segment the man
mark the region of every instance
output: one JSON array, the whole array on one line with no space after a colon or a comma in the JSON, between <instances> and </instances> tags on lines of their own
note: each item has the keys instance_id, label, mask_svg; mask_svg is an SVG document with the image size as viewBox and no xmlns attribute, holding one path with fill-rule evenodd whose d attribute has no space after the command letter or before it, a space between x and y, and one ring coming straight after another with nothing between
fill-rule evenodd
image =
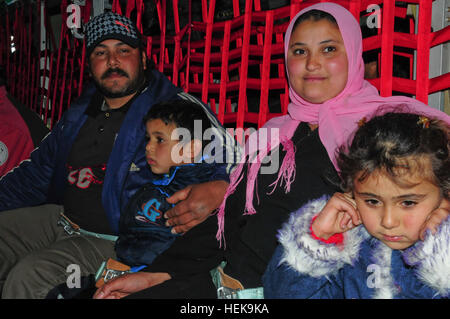
<instances>
[{"instance_id":1,"label":"man","mask_svg":"<svg viewBox=\"0 0 450 319\"><path fill-rule=\"evenodd\" d=\"M220 134L216 137L219 142L230 141L223 128L208 108L175 86L158 71L151 69L143 50L139 32L129 19L114 13L108 12L93 18L86 26L86 50L89 68L95 87L89 87L64 115L52 131L32 153L30 159L0 179L0 212L0 241L0 286L2 290L2 298L45 298L52 288L62 283L78 286L77 278L95 273L104 260L115 257L114 247L120 215L130 198L140 186L152 180L152 173L146 167L144 150L145 132L142 120L150 107L155 103L176 98L193 100L201 104ZM184 198L182 207L193 219L171 222L172 226L181 223L184 231L204 220L210 212L220 204L228 184L229 165L225 162L217 173L222 180L196 185L183 190L173 196L172 203ZM234 143L224 146L226 152L234 153Z\"/></svg>"}]
</instances>

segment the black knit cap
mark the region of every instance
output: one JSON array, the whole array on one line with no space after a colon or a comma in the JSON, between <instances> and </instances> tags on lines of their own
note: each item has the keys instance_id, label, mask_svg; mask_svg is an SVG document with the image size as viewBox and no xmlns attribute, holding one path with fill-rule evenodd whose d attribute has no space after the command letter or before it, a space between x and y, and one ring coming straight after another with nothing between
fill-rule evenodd
<instances>
[{"instance_id":1,"label":"black knit cap","mask_svg":"<svg viewBox=\"0 0 450 319\"><path fill-rule=\"evenodd\" d=\"M109 39L117 39L129 45L134 48L138 47L141 43L141 35L132 21L127 17L111 12L107 12L96 16L87 22L86 27L86 32L85 30L87 56L89 56L97 45L103 41Z\"/></svg>"}]
</instances>

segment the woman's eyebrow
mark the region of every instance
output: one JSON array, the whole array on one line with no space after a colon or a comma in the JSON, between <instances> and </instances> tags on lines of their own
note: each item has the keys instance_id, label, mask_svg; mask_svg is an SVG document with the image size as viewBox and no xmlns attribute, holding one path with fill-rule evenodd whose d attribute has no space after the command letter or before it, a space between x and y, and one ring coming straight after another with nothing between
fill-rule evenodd
<instances>
[{"instance_id":1,"label":"woman's eyebrow","mask_svg":"<svg viewBox=\"0 0 450 319\"><path fill-rule=\"evenodd\" d=\"M299 42L295 42L291 44L290 47L299 46L304 46L307 44L305 43Z\"/></svg>"},{"instance_id":2,"label":"woman's eyebrow","mask_svg":"<svg viewBox=\"0 0 450 319\"><path fill-rule=\"evenodd\" d=\"M339 43L341 42L331 39L326 39L328 40L324 40L320 42L319 41L319 45L331 43ZM301 42L295 42L291 44L290 47L299 46L305 46L308 44Z\"/></svg>"},{"instance_id":3,"label":"woman's eyebrow","mask_svg":"<svg viewBox=\"0 0 450 319\"><path fill-rule=\"evenodd\" d=\"M320 44L335 43L339 43L341 42L331 39L327 39L329 40L324 40L319 43Z\"/></svg>"}]
</instances>

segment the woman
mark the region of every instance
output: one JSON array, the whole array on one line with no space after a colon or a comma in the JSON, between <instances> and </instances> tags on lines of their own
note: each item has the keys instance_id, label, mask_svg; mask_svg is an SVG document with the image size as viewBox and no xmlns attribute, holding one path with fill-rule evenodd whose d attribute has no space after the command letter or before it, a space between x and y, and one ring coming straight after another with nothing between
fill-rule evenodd
<instances>
[{"instance_id":1,"label":"woman","mask_svg":"<svg viewBox=\"0 0 450 319\"><path fill-rule=\"evenodd\" d=\"M386 98L380 97L376 88L364 79L364 65L362 57L362 39L359 24L349 11L335 3L320 3L306 8L298 13L291 21L285 35L285 58L291 103L288 107L288 115L272 119L264 128L280 128L280 143L283 147L281 166L277 176L258 174L259 163L251 164L248 173L241 164L232 177L232 181L227 193L230 197L222 203L219 219L224 215L225 253L226 266L224 272L242 283L245 288L261 287L261 277L276 246L276 232L289 214L320 194L333 194L336 190L331 182L337 176L335 150L346 141L362 119L371 115L380 105L387 104L395 106L408 103L411 111L449 120L449 116L412 99L400 96ZM275 180L285 184L284 190L273 184ZM272 150L279 146L270 141ZM255 191L259 201L254 200ZM246 178L247 184L241 181Z\"/></svg>"},{"instance_id":2,"label":"woman","mask_svg":"<svg viewBox=\"0 0 450 319\"><path fill-rule=\"evenodd\" d=\"M337 179L334 154L336 148L345 142L360 120L374 112L378 106L388 103L392 105L410 104L412 111L425 113L432 117L448 116L417 101L404 97L380 98L375 87L363 79L364 65L362 58L362 39L359 24L345 8L333 3L321 3L309 7L298 13L288 26L285 37L285 57L291 102L289 106L287 115L272 119L263 127L273 133L277 131L280 135L272 134L268 143L259 143L259 159L268 154L271 162L280 163L278 171L272 174L265 174L263 168L271 163L267 161L254 161L251 154L245 153L248 163L242 163L233 173L226 197L219 209L218 215L219 225L218 239L223 240L225 266L223 270L232 289L219 289L226 294L234 294L233 289L245 289L251 293L240 297L262 297L261 290L247 290L247 288L257 288L262 286L261 278L277 245L276 232L291 212L296 210L310 200L325 194L333 194L337 189L331 181ZM106 292L102 291L104 297L123 296L138 291L131 283L133 276L138 282L140 274L134 274L111 283ZM148 288L129 297L157 297L155 288ZM169 222L174 225L183 220L185 224L193 219L179 210L175 219ZM206 297L216 297L216 290L204 291ZM215 280L216 285L220 287L220 280Z\"/></svg>"}]
</instances>

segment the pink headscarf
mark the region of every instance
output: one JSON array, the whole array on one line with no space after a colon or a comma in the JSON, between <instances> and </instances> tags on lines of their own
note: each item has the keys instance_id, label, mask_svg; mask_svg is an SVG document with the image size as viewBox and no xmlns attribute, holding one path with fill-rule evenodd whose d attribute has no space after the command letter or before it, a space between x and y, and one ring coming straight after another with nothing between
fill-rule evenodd
<instances>
[{"instance_id":1,"label":"pink headscarf","mask_svg":"<svg viewBox=\"0 0 450 319\"><path fill-rule=\"evenodd\" d=\"M263 128L283 128L279 133L279 139L271 139L266 148L260 148L258 156L262 158L271 150L282 144L286 154L280 167L278 177L271 186L276 187L280 180L280 186L284 180L286 193L290 191L290 185L295 178L295 150L291 138L300 122L305 122L318 125L320 139L325 148L334 167L338 170L335 156L337 148L347 142L358 126L359 121L364 117L368 120L381 105L389 105L391 110L397 106L403 105L407 107L408 112L420 114L433 118L438 118L450 123L450 117L446 114L430 107L414 99L401 96L381 97L376 88L364 79L364 63L362 57L362 38L360 26L351 13L343 7L334 3L319 3L301 10L291 21L285 34L285 64L287 65L287 57L288 47L293 27L298 17L310 10L317 9L331 14L336 20L344 42L348 60L348 79L345 88L335 97L320 104L310 103L297 94L290 85L289 92L291 102L288 106L288 114L284 116L273 118L265 124ZM242 170L244 163L241 163L231 175L229 187L217 214L219 225L217 239L221 241L223 233L225 204L228 196L234 192L237 186L242 179ZM248 168L245 214L254 214L253 197L256 180L261 162L251 163ZM287 78L289 74L287 69Z\"/></svg>"}]
</instances>

